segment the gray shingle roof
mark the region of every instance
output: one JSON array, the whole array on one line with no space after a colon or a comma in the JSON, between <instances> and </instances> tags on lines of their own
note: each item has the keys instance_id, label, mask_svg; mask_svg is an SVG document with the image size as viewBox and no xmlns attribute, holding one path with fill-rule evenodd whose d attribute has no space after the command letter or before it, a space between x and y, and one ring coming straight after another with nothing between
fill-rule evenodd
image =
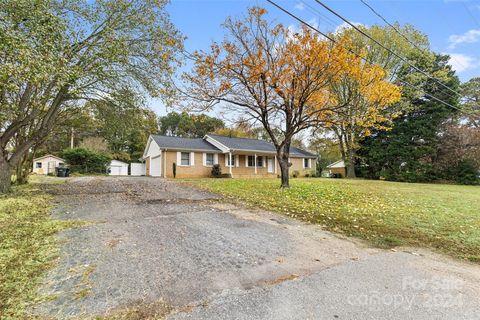
<instances>
[{"instance_id":1,"label":"gray shingle roof","mask_svg":"<svg viewBox=\"0 0 480 320\"><path fill-rule=\"evenodd\" d=\"M210 137L216 140L228 148L234 150L244 150L262 152L268 152L275 153L276 150L273 144L264 140L231 137L209 134ZM292 147L290 149L290 155L295 156L305 157L316 158L316 155L298 148Z\"/></svg>"},{"instance_id":2,"label":"gray shingle roof","mask_svg":"<svg viewBox=\"0 0 480 320\"><path fill-rule=\"evenodd\" d=\"M207 142L201 138L186 138L167 136L156 135L152 135L152 137L159 146L161 148L166 148L182 150L202 150L215 151L220 152L220 150L211 144Z\"/></svg>"}]
</instances>

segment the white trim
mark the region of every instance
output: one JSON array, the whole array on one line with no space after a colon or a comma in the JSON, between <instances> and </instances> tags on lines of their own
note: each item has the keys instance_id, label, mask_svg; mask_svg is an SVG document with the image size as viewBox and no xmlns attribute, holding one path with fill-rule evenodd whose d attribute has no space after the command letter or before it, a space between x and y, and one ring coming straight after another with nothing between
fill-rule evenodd
<instances>
[{"instance_id":1,"label":"white trim","mask_svg":"<svg viewBox=\"0 0 480 320\"><path fill-rule=\"evenodd\" d=\"M189 166L194 166L195 164L195 152L190 152Z\"/></svg>"},{"instance_id":2,"label":"white trim","mask_svg":"<svg viewBox=\"0 0 480 320\"><path fill-rule=\"evenodd\" d=\"M224 152L229 152L230 150L230 149L218 141L216 140L212 137L208 135L205 135L204 138L205 140Z\"/></svg>"},{"instance_id":3,"label":"white trim","mask_svg":"<svg viewBox=\"0 0 480 320\"><path fill-rule=\"evenodd\" d=\"M214 153L214 164L218 164L219 163L218 160L218 153Z\"/></svg>"},{"instance_id":4,"label":"white trim","mask_svg":"<svg viewBox=\"0 0 480 320\"><path fill-rule=\"evenodd\" d=\"M207 153L203 153L203 166L208 167L212 167L215 163L215 155L217 155L213 153L209 153L205 152ZM212 165L208 165L207 162L207 155L209 155L209 154L213 155L213 163ZM217 156L217 162L218 160L218 154Z\"/></svg>"},{"instance_id":5,"label":"white trim","mask_svg":"<svg viewBox=\"0 0 480 320\"><path fill-rule=\"evenodd\" d=\"M177 166L181 166L181 153L182 152L178 151L176 153L176 162Z\"/></svg>"},{"instance_id":6,"label":"white trim","mask_svg":"<svg viewBox=\"0 0 480 320\"><path fill-rule=\"evenodd\" d=\"M257 174L257 156L258 155L254 154L254 166L255 174Z\"/></svg>"},{"instance_id":7,"label":"white trim","mask_svg":"<svg viewBox=\"0 0 480 320\"><path fill-rule=\"evenodd\" d=\"M235 155L235 167L239 167L239 155Z\"/></svg>"},{"instance_id":8,"label":"white trim","mask_svg":"<svg viewBox=\"0 0 480 320\"><path fill-rule=\"evenodd\" d=\"M63 159L59 157L49 154L33 159L34 162L42 159L50 157L54 158L63 162L66 162L65 159ZM114 161L119 161L117 160L116 160Z\"/></svg>"},{"instance_id":9,"label":"white trim","mask_svg":"<svg viewBox=\"0 0 480 320\"><path fill-rule=\"evenodd\" d=\"M164 150L163 150L164 166L164 170L163 174L164 178L167 178L166 174L167 172L167 160L166 162L167 154L167 149L166 149ZM161 153L162 155L162 150Z\"/></svg>"}]
</instances>

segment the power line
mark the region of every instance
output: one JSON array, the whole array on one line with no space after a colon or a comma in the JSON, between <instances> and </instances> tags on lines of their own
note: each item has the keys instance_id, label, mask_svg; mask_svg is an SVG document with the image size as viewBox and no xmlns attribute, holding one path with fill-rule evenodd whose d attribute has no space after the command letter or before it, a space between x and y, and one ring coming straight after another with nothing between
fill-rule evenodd
<instances>
[{"instance_id":1,"label":"power line","mask_svg":"<svg viewBox=\"0 0 480 320\"><path fill-rule=\"evenodd\" d=\"M401 36L410 44L414 47L419 50L424 50L426 49L422 48L412 41L399 30L396 26L391 23L382 15L376 10L365 0L359 0L367 7L376 15L381 19L397 33ZM461 63L462 62L458 60L454 57L450 57L454 60L460 65L464 67L467 67Z\"/></svg>"},{"instance_id":2,"label":"power line","mask_svg":"<svg viewBox=\"0 0 480 320\"><path fill-rule=\"evenodd\" d=\"M475 17L472 13L470 9L468 7L463 1L462 4L474 22L478 27L480 27L480 23Z\"/></svg>"},{"instance_id":3,"label":"power line","mask_svg":"<svg viewBox=\"0 0 480 320\"><path fill-rule=\"evenodd\" d=\"M310 24L282 7L273 1L271 0L267 0L268 2L276 7L285 13L299 22L313 30L334 43L338 43L339 42L327 34L314 27ZM461 109L430 94L426 92L423 92L424 95L437 101L442 103L447 106L457 110L467 115L474 116L473 114L468 113ZM366 58L363 57L356 52L349 48L342 46L350 52L360 58L365 62L369 64ZM415 89L419 89L417 87L407 82L401 82Z\"/></svg>"},{"instance_id":4,"label":"power line","mask_svg":"<svg viewBox=\"0 0 480 320\"><path fill-rule=\"evenodd\" d=\"M374 42L375 43L389 52L416 70L416 71L421 73L427 77L435 81L442 86L448 90L461 97L461 94L457 92L441 82L441 81L433 77L424 71L412 64L406 59L383 45L378 41L352 23L347 19L342 16L334 10L329 7L320 1L318 0L313 0L345 22L357 31Z\"/></svg>"}]
</instances>

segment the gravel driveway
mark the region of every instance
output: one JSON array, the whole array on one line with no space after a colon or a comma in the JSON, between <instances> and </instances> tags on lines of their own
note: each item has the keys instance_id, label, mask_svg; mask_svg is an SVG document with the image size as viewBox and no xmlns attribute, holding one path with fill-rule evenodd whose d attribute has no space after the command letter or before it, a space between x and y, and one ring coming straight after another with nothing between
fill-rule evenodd
<instances>
[{"instance_id":1,"label":"gravel driveway","mask_svg":"<svg viewBox=\"0 0 480 320\"><path fill-rule=\"evenodd\" d=\"M106 313L134 305L162 302L174 309L167 318L175 319L480 319L480 268L476 265L455 261L442 256L407 248L387 251L369 248L359 242L346 239L280 215L246 209L223 203L214 195L162 179L139 177L87 177L69 179L67 184L46 186L47 190L56 195L57 206L53 213L58 219L78 219L90 221L88 225L61 233L62 248L58 265L46 277L40 292L52 298L37 306L34 311L40 315L55 318L82 317Z\"/></svg>"}]
</instances>

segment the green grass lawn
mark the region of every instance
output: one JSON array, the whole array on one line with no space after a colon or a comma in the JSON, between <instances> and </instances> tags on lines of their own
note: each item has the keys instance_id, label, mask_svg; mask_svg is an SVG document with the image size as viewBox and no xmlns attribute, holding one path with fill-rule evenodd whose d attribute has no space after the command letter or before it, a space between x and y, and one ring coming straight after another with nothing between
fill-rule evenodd
<instances>
[{"instance_id":1,"label":"green grass lawn","mask_svg":"<svg viewBox=\"0 0 480 320\"><path fill-rule=\"evenodd\" d=\"M32 184L14 187L12 193L5 195L0 195L0 319L12 319L27 318L26 310L29 304L38 301L43 298L38 296L36 290L43 274L48 269L53 266L58 252L58 246L54 236L58 231L79 224L71 222L52 220L48 214L51 207L51 197L42 192L37 182L45 182L48 178L50 183L58 183L54 178L43 177L34 179Z\"/></svg>"},{"instance_id":2,"label":"green grass lawn","mask_svg":"<svg viewBox=\"0 0 480 320\"><path fill-rule=\"evenodd\" d=\"M308 179L291 179L291 189L283 190L279 189L279 179L189 179L185 181L225 196L229 200L285 214L298 219L323 225L326 229L365 239L380 247L391 247L399 245L423 246L438 249L451 255L480 263L480 187L470 186L400 183L380 181L312 178Z\"/></svg>"}]
</instances>

